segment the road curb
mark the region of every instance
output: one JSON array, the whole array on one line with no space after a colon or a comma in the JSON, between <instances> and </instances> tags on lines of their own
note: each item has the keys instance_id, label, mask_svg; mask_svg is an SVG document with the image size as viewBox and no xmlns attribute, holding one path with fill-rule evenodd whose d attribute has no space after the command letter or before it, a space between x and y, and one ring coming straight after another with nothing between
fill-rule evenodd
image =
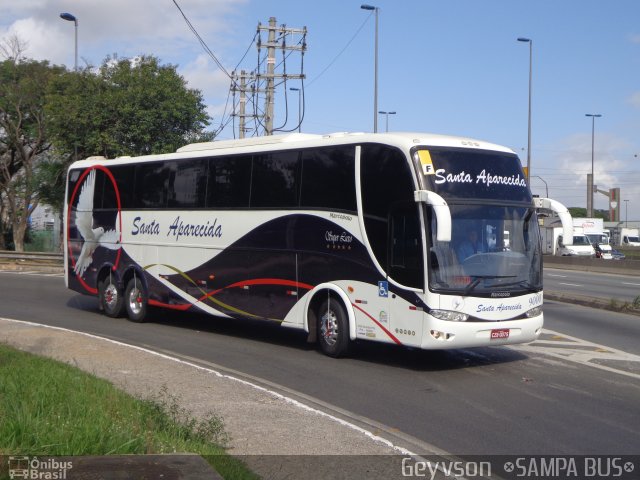
<instances>
[{"instance_id":1,"label":"road curb","mask_svg":"<svg viewBox=\"0 0 640 480\"><path fill-rule=\"evenodd\" d=\"M164 393L170 395L196 417L204 417L212 412L221 418L230 437L227 453L241 458L255 473L266 478L331 478L333 462L327 462L324 468L310 473L303 462L265 462L264 458L272 456L288 457L295 456L333 456L337 455L398 457L412 454L376 434L274 391L222 372L145 348L90 334L28 322L0 318L0 342L18 349L71 364L98 377L103 378L130 394L142 398ZM363 464L364 471L350 471L357 479L366 477L368 465Z\"/></svg>"}]
</instances>

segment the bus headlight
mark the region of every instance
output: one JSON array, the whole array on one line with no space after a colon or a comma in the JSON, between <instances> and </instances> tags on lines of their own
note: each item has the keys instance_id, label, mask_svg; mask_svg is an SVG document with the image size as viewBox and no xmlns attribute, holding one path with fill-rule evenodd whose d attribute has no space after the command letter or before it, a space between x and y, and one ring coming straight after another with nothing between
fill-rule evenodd
<instances>
[{"instance_id":1,"label":"bus headlight","mask_svg":"<svg viewBox=\"0 0 640 480\"><path fill-rule=\"evenodd\" d=\"M532 318L538 316L542 314L542 308L539 306L526 311L526 317L528 318Z\"/></svg>"},{"instance_id":2,"label":"bus headlight","mask_svg":"<svg viewBox=\"0 0 640 480\"><path fill-rule=\"evenodd\" d=\"M447 321L462 322L466 321L470 315L459 312L444 310L431 310L430 313L433 316L438 319Z\"/></svg>"}]
</instances>

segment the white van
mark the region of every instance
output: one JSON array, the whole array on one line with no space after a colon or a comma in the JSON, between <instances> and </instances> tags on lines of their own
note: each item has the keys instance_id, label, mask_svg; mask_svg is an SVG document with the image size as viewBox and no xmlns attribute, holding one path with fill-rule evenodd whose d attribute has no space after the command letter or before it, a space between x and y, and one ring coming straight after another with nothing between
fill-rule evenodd
<instances>
[{"instance_id":1,"label":"white van","mask_svg":"<svg viewBox=\"0 0 640 480\"><path fill-rule=\"evenodd\" d=\"M556 255L567 256L578 256L591 257L595 256L595 250L591 243L586 235L577 233L573 237L573 245L564 245L562 235L558 236L558 243L556 251Z\"/></svg>"}]
</instances>

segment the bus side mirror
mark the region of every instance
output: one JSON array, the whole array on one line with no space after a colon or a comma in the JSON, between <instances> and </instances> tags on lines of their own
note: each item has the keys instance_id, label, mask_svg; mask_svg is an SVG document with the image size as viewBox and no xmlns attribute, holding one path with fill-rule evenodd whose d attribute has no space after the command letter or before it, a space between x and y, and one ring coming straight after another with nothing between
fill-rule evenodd
<instances>
[{"instance_id":1,"label":"bus side mirror","mask_svg":"<svg viewBox=\"0 0 640 480\"><path fill-rule=\"evenodd\" d=\"M452 226L451 213L447 203L442 197L434 192L426 190L418 190L414 192L414 198L417 203L424 203L433 207L436 216L437 228L436 241L449 242L451 241Z\"/></svg>"},{"instance_id":2,"label":"bus side mirror","mask_svg":"<svg viewBox=\"0 0 640 480\"><path fill-rule=\"evenodd\" d=\"M547 198L534 198L533 200L535 209L539 209L550 210L556 213L560 219L562 224L564 245L573 245L573 223L571 215L566 207L558 201Z\"/></svg>"}]
</instances>

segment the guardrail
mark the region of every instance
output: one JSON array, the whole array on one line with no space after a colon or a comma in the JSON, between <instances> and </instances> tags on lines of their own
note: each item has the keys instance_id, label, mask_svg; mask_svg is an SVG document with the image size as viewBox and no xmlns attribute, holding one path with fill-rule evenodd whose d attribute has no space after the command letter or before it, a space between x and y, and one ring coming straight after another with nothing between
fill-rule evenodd
<instances>
[{"instance_id":1,"label":"guardrail","mask_svg":"<svg viewBox=\"0 0 640 480\"><path fill-rule=\"evenodd\" d=\"M56 273L63 272L63 254L51 252L20 252L0 250L0 270L5 270L22 271L31 270Z\"/></svg>"},{"instance_id":2,"label":"guardrail","mask_svg":"<svg viewBox=\"0 0 640 480\"><path fill-rule=\"evenodd\" d=\"M41 260L56 261L63 262L63 253L45 252L18 252L12 251L0 250L0 259L27 260Z\"/></svg>"}]
</instances>

